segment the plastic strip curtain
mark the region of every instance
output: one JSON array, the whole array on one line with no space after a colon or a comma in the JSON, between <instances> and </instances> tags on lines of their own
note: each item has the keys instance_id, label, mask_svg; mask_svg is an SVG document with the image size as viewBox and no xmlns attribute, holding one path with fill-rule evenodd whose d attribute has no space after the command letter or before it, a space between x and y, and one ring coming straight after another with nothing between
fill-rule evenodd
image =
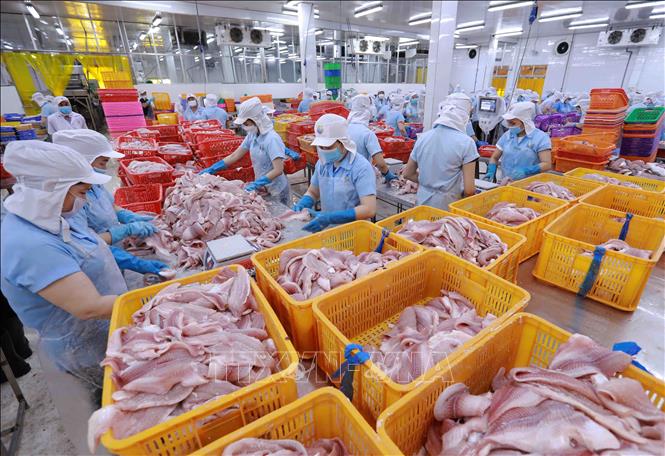
<instances>
[{"instance_id":1,"label":"plastic strip curtain","mask_svg":"<svg viewBox=\"0 0 665 456\"><path fill-rule=\"evenodd\" d=\"M83 66L86 78L97 80L100 88L110 88L133 87L129 62L127 56L122 56L108 55L104 56L100 55L77 55L76 57Z\"/></svg>"}]
</instances>

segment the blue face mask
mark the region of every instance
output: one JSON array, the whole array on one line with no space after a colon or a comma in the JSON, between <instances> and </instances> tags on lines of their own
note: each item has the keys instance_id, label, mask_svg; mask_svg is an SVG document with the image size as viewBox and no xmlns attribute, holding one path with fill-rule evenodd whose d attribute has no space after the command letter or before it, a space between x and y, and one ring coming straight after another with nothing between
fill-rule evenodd
<instances>
[{"instance_id":1,"label":"blue face mask","mask_svg":"<svg viewBox=\"0 0 665 456\"><path fill-rule=\"evenodd\" d=\"M334 163L342 158L342 154L338 147L334 149L330 150L324 150L318 147L317 146L318 155L327 163Z\"/></svg>"},{"instance_id":2,"label":"blue face mask","mask_svg":"<svg viewBox=\"0 0 665 456\"><path fill-rule=\"evenodd\" d=\"M101 174L106 174L107 170L105 169L97 168L93 168L94 171Z\"/></svg>"},{"instance_id":3,"label":"blue face mask","mask_svg":"<svg viewBox=\"0 0 665 456\"><path fill-rule=\"evenodd\" d=\"M509 129L509 131L515 135L518 135L522 130L522 128L518 126L511 126Z\"/></svg>"},{"instance_id":4,"label":"blue face mask","mask_svg":"<svg viewBox=\"0 0 665 456\"><path fill-rule=\"evenodd\" d=\"M416 106L417 106L418 102L418 100L416 99L412 99L411 101L411 105Z\"/></svg>"},{"instance_id":5,"label":"blue face mask","mask_svg":"<svg viewBox=\"0 0 665 456\"><path fill-rule=\"evenodd\" d=\"M59 107L59 111L64 114L67 115L71 114L72 113L72 109L71 106L61 106L63 107Z\"/></svg>"}]
</instances>

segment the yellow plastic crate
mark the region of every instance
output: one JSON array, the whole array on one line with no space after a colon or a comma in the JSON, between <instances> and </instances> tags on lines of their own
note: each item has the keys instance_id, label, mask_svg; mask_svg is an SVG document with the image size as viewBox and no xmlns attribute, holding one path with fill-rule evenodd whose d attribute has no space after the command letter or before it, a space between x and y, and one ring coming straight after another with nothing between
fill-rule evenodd
<instances>
[{"instance_id":1,"label":"yellow plastic crate","mask_svg":"<svg viewBox=\"0 0 665 456\"><path fill-rule=\"evenodd\" d=\"M584 168L576 168L564 174L567 176L577 177L583 179L585 174L598 174L614 178L621 181L631 182L641 187L647 191L659 193L665 193L665 181L660 181L655 179L651 179L643 177L632 176L628 176L616 173L606 171L602 171Z\"/></svg>"},{"instance_id":2,"label":"yellow plastic crate","mask_svg":"<svg viewBox=\"0 0 665 456\"><path fill-rule=\"evenodd\" d=\"M352 455L389 455L387 448L372 428L365 421L340 391L330 387L326 387L315 391L280 409L220 439L196 452L191 456L219 456L229 444L245 438L256 438L276 440L283 439L294 439L306 446L321 438L340 438Z\"/></svg>"},{"instance_id":3,"label":"yellow plastic crate","mask_svg":"<svg viewBox=\"0 0 665 456\"><path fill-rule=\"evenodd\" d=\"M665 219L665 193L660 194L640 189L636 189L612 185L608 185L598 191L585 196L579 201L587 204L630 213L646 217Z\"/></svg>"},{"instance_id":4,"label":"yellow plastic crate","mask_svg":"<svg viewBox=\"0 0 665 456\"><path fill-rule=\"evenodd\" d=\"M539 317L526 313L520 313L513 316L483 339L482 343L476 344L453 362L447 371L443 372L431 382L421 386L387 409L377 420L377 430L379 435L389 447L390 454L415 455L425 443L428 429L434 418L433 411L435 402L443 390L455 383L465 383L473 394L480 394L489 391L492 379L502 366L507 371L515 367L535 366L546 367L561 344L566 342L571 334ZM665 411L665 385L662 381L631 365L620 375L638 380L647 392L649 399L661 409Z\"/></svg>"},{"instance_id":5,"label":"yellow plastic crate","mask_svg":"<svg viewBox=\"0 0 665 456\"><path fill-rule=\"evenodd\" d=\"M577 203L579 199L607 185L602 183L573 177L549 173L540 173L527 178L512 182L509 185L524 189L532 183L537 181L542 182L551 182L555 184L566 188L577 197L569 202L573 203Z\"/></svg>"},{"instance_id":6,"label":"yellow plastic crate","mask_svg":"<svg viewBox=\"0 0 665 456\"><path fill-rule=\"evenodd\" d=\"M303 121L304 117L293 114L284 114L275 118L274 127L278 133L282 132L286 133L289 124L294 122Z\"/></svg>"},{"instance_id":7,"label":"yellow plastic crate","mask_svg":"<svg viewBox=\"0 0 665 456\"><path fill-rule=\"evenodd\" d=\"M593 252L596 246L609 240L618 238L622 228L626 213L582 203L570 209L547 226L544 233L540 255L532 274L540 280L574 292L578 291L586 276L593 259L593 255L583 255L584 252ZM608 250L601 263L596 280L587 297L624 311L633 311L638 307L639 301L652 269L660 258L665 246L665 221L638 216L634 216L630 223L626 241L631 247L653 251L652 259L643 259Z\"/></svg>"},{"instance_id":8,"label":"yellow plastic crate","mask_svg":"<svg viewBox=\"0 0 665 456\"><path fill-rule=\"evenodd\" d=\"M167 456L186 455L231 432L271 412L292 402L298 398L295 378L298 362L297 354L273 311L254 280L251 280L251 290L265 321L266 329L269 335L273 339L280 354L280 371L264 379L260 380L233 393L229 394L125 439L114 439L111 429L103 435L101 441L110 452L121 455L152 455ZM218 274L219 269L194 274L188 277L165 282L126 293L118 297L115 303L110 323L109 336L117 328L131 324L133 314L162 289L176 282L183 284L196 283L208 283ZM102 406L112 405L112 395L116 389L111 378L112 368L107 366L104 371ZM217 417L208 422L204 420L228 408L236 408L222 417Z\"/></svg>"},{"instance_id":9,"label":"yellow plastic crate","mask_svg":"<svg viewBox=\"0 0 665 456\"><path fill-rule=\"evenodd\" d=\"M530 298L530 293L491 273L453 255L438 249L431 249L423 253L403 260L392 268L382 271L377 276L360 279L351 287L332 291L316 300L314 306L319 347L316 364L330 376L339 368L344 359L345 347L350 343L379 346L386 330L397 321L402 311L408 306L425 304L435 297L441 296L441 289L458 292L468 298L481 316L491 313L498 317L495 321L419 378L408 384L400 384L393 381L378 367L370 361L359 367L354 376L353 404L372 425L383 410L423 382L447 369L449 364L481 339L489 331L509 316L524 309Z\"/></svg>"},{"instance_id":10,"label":"yellow plastic crate","mask_svg":"<svg viewBox=\"0 0 665 456\"><path fill-rule=\"evenodd\" d=\"M301 356L305 358L313 357L317 349L315 324L312 312L313 299L298 301L292 298L277 282L279 271L279 257L282 252L289 249L319 249L324 247L339 250L348 250L357 255L363 252L373 251L380 243L382 229L367 221L357 221L325 230L254 254L251 259L256 271L256 279L260 288L277 313ZM411 252L420 252L425 249L391 233L385 240L383 251L393 250ZM343 289L353 285L353 281L336 289ZM378 273L374 272L367 277L373 277ZM392 267L399 262L387 265Z\"/></svg>"},{"instance_id":11,"label":"yellow plastic crate","mask_svg":"<svg viewBox=\"0 0 665 456\"><path fill-rule=\"evenodd\" d=\"M172 110L173 108L170 98L169 94L165 92L152 92L153 102L156 110Z\"/></svg>"},{"instance_id":12,"label":"yellow plastic crate","mask_svg":"<svg viewBox=\"0 0 665 456\"><path fill-rule=\"evenodd\" d=\"M159 124L172 125L177 125L178 123L178 115L175 113L160 113L156 116Z\"/></svg>"},{"instance_id":13,"label":"yellow plastic crate","mask_svg":"<svg viewBox=\"0 0 665 456\"><path fill-rule=\"evenodd\" d=\"M535 193L516 187L507 186L501 187L450 203L449 208L452 213L469 217L487 224L502 228L525 236L527 240L525 244L520 250L520 263L537 254L540 248L543 230L550 222L564 211L570 204L566 201ZM495 204L501 202L515 203L522 207L529 207L542 214L532 220L514 227L509 226L490 220L485 216Z\"/></svg>"},{"instance_id":14,"label":"yellow plastic crate","mask_svg":"<svg viewBox=\"0 0 665 456\"><path fill-rule=\"evenodd\" d=\"M511 282L516 283L519 261L519 252L526 240L523 235L476 220L473 221L478 227L496 234L508 247L507 251L490 264L485 269ZM379 226L388 229L397 234L404 224L411 220L419 221L424 220L435 221L447 216L459 217L459 215L428 206L417 206L408 210L382 220L376 224Z\"/></svg>"}]
</instances>

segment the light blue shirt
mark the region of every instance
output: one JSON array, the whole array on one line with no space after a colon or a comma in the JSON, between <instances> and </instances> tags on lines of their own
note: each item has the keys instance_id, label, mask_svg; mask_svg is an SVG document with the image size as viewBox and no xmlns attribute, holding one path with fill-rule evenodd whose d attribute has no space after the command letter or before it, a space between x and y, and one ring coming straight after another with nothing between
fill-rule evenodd
<instances>
[{"instance_id":1,"label":"light blue shirt","mask_svg":"<svg viewBox=\"0 0 665 456\"><path fill-rule=\"evenodd\" d=\"M348 152L336 168L334 163L325 163L321 160L317 161L310 185L319 188L322 211L326 212L352 209L360 204L360 198L376 194L376 178L371 163L355 154Z\"/></svg>"},{"instance_id":2,"label":"light blue shirt","mask_svg":"<svg viewBox=\"0 0 665 456\"><path fill-rule=\"evenodd\" d=\"M545 150L551 149L551 141L548 134L538 129L534 129L530 134L520 137L510 131L505 132L497 142L497 146L502 152L500 163L503 175L513 178L522 177L517 172L519 169L539 164L540 161L538 153Z\"/></svg>"},{"instance_id":3,"label":"light blue shirt","mask_svg":"<svg viewBox=\"0 0 665 456\"><path fill-rule=\"evenodd\" d=\"M42 120L45 120L49 116L54 113L57 112L57 108L52 104L48 102L45 102L41 107L41 113L40 113Z\"/></svg>"},{"instance_id":4,"label":"light blue shirt","mask_svg":"<svg viewBox=\"0 0 665 456\"><path fill-rule=\"evenodd\" d=\"M218 120L223 128L226 128L227 118L228 120L228 115L226 111L222 109L217 106L212 106L204 108L204 115L206 120Z\"/></svg>"},{"instance_id":5,"label":"light blue shirt","mask_svg":"<svg viewBox=\"0 0 665 456\"><path fill-rule=\"evenodd\" d=\"M286 159L285 146L280 136L272 129L260 135L251 134L245 137L240 147L249 150L252 163L256 180L264 176L273 169L273 165L272 161L278 158ZM276 177L266 188L272 196L277 197L283 204L290 205L290 188L286 176L282 173L281 175Z\"/></svg>"},{"instance_id":6,"label":"light blue shirt","mask_svg":"<svg viewBox=\"0 0 665 456\"><path fill-rule=\"evenodd\" d=\"M466 134L470 137L475 136L475 132L473 128L472 123L469 121L466 125Z\"/></svg>"},{"instance_id":7,"label":"light blue shirt","mask_svg":"<svg viewBox=\"0 0 665 456\"><path fill-rule=\"evenodd\" d=\"M186 111L184 112L184 116L185 120L190 121L202 120L206 120L206 116L204 110L204 109L199 106L196 111L197 112L192 111L190 107L187 107Z\"/></svg>"},{"instance_id":8,"label":"light blue shirt","mask_svg":"<svg viewBox=\"0 0 665 456\"><path fill-rule=\"evenodd\" d=\"M418 122L420 121L420 117L417 104L415 106L409 103L405 109L404 114L408 122Z\"/></svg>"},{"instance_id":9,"label":"light blue shirt","mask_svg":"<svg viewBox=\"0 0 665 456\"><path fill-rule=\"evenodd\" d=\"M566 113L574 111L574 107L570 104L571 103L558 101L554 103L553 108L553 109L559 113Z\"/></svg>"},{"instance_id":10,"label":"light blue shirt","mask_svg":"<svg viewBox=\"0 0 665 456\"><path fill-rule=\"evenodd\" d=\"M374 103L377 109L377 111L379 111L384 107L388 108L390 107L390 103L387 97L386 97L382 100L377 96L375 99Z\"/></svg>"},{"instance_id":11,"label":"light blue shirt","mask_svg":"<svg viewBox=\"0 0 665 456\"><path fill-rule=\"evenodd\" d=\"M121 224L118 220L114 205L114 198L103 185L92 185L86 196L88 201L81 211L87 220L88 226L97 233L103 233L108 231L112 227Z\"/></svg>"},{"instance_id":12,"label":"light blue shirt","mask_svg":"<svg viewBox=\"0 0 665 456\"><path fill-rule=\"evenodd\" d=\"M410 159L417 163L419 176L419 186L417 194L417 205L428 205L442 209L447 209L449 203L458 200L461 196L463 188L463 165L475 161L479 156L473 140L465 133L443 125L435 125L433 129L422 134L415 143Z\"/></svg>"},{"instance_id":13,"label":"light blue shirt","mask_svg":"<svg viewBox=\"0 0 665 456\"><path fill-rule=\"evenodd\" d=\"M379 107L376 115L376 119L379 120L386 118L386 117L390 111L389 105L382 105L384 106Z\"/></svg>"},{"instance_id":14,"label":"light blue shirt","mask_svg":"<svg viewBox=\"0 0 665 456\"><path fill-rule=\"evenodd\" d=\"M313 103L314 100L311 98L305 98L299 103L297 111L301 113L309 111L311 103Z\"/></svg>"},{"instance_id":15,"label":"light blue shirt","mask_svg":"<svg viewBox=\"0 0 665 456\"><path fill-rule=\"evenodd\" d=\"M83 260L83 254L71 245L65 242L61 236L48 232L12 213L8 213L3 220L1 230L1 250L0 254L1 268L0 274L2 291L21 320L25 325L36 329L41 332L51 313L58 308L37 294L37 293L60 279L80 271ZM84 251L94 251L98 241L89 234L86 227L81 226L76 218L69 219L72 238ZM99 269L103 269L103 259L100 259Z\"/></svg>"},{"instance_id":16,"label":"light blue shirt","mask_svg":"<svg viewBox=\"0 0 665 456\"><path fill-rule=\"evenodd\" d=\"M401 111L395 110L389 110L386 116L386 124L394 129L394 136L403 136L399 129L398 124L400 121L404 123L405 119Z\"/></svg>"},{"instance_id":17,"label":"light blue shirt","mask_svg":"<svg viewBox=\"0 0 665 456\"><path fill-rule=\"evenodd\" d=\"M366 159L371 163L372 161L372 157L377 154L383 152L379 144L376 134L363 124L359 123L352 123L348 125L348 136L353 140L356 145L356 153Z\"/></svg>"}]
</instances>

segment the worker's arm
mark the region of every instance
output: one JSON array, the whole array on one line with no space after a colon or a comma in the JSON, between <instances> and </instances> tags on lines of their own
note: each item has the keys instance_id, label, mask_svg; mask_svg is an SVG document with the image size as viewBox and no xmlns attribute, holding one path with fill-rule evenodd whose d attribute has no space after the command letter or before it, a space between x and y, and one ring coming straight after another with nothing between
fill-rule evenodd
<instances>
[{"instance_id":1,"label":"worker's arm","mask_svg":"<svg viewBox=\"0 0 665 456\"><path fill-rule=\"evenodd\" d=\"M397 126L398 124L398 128L402 135L406 137L407 135L406 129L405 126L404 121L398 121Z\"/></svg>"},{"instance_id":2,"label":"worker's arm","mask_svg":"<svg viewBox=\"0 0 665 456\"><path fill-rule=\"evenodd\" d=\"M314 200L315 202L320 200L320 191L319 187L314 185L310 185L307 190L305 194L311 196Z\"/></svg>"},{"instance_id":3,"label":"worker's arm","mask_svg":"<svg viewBox=\"0 0 665 456\"><path fill-rule=\"evenodd\" d=\"M355 212L356 220L363 220L370 219L376 215L376 195L368 195L360 198L360 204L355 207Z\"/></svg>"},{"instance_id":4,"label":"worker's arm","mask_svg":"<svg viewBox=\"0 0 665 456\"><path fill-rule=\"evenodd\" d=\"M385 175L389 170L388 166L385 161L384 157L382 153L378 153L372 156L372 161L373 163L381 173L383 175Z\"/></svg>"},{"instance_id":5,"label":"worker's arm","mask_svg":"<svg viewBox=\"0 0 665 456\"><path fill-rule=\"evenodd\" d=\"M51 283L50 285L38 292L40 296L54 305L82 320L99 319L106 319L110 318L112 311L114 302L117 296L113 295L100 296L95 286L85 273L81 272L77 272Z\"/></svg>"},{"instance_id":6,"label":"worker's arm","mask_svg":"<svg viewBox=\"0 0 665 456\"><path fill-rule=\"evenodd\" d=\"M416 183L418 183L418 166L417 162L412 159L409 159L402 172L402 176L406 179Z\"/></svg>"},{"instance_id":7,"label":"worker's arm","mask_svg":"<svg viewBox=\"0 0 665 456\"><path fill-rule=\"evenodd\" d=\"M495 151L492 155L489 161L489 163L498 164L498 162L503 153L501 149L497 147Z\"/></svg>"},{"instance_id":8,"label":"worker's arm","mask_svg":"<svg viewBox=\"0 0 665 456\"><path fill-rule=\"evenodd\" d=\"M111 245L112 243L112 237L109 231L102 233L99 234L100 237L106 244Z\"/></svg>"},{"instance_id":9,"label":"worker's arm","mask_svg":"<svg viewBox=\"0 0 665 456\"><path fill-rule=\"evenodd\" d=\"M270 179L271 181L282 174L283 174L284 170L284 159L280 158L275 158L272 162L273 166L272 170L266 174L266 177Z\"/></svg>"},{"instance_id":10,"label":"worker's arm","mask_svg":"<svg viewBox=\"0 0 665 456\"><path fill-rule=\"evenodd\" d=\"M462 169L463 173L464 196L471 196L475 194L475 173L476 163L477 159L470 162L465 164L464 164Z\"/></svg>"},{"instance_id":11,"label":"worker's arm","mask_svg":"<svg viewBox=\"0 0 665 456\"><path fill-rule=\"evenodd\" d=\"M550 170L552 169L551 150L552 149L548 149L539 152L538 155L540 163L539 162L540 170L541 172L545 172Z\"/></svg>"},{"instance_id":12,"label":"worker's arm","mask_svg":"<svg viewBox=\"0 0 665 456\"><path fill-rule=\"evenodd\" d=\"M238 147L235 151L223 159L224 163L225 163L227 168L231 167L232 165L244 157L244 156L249 150L242 147Z\"/></svg>"}]
</instances>

